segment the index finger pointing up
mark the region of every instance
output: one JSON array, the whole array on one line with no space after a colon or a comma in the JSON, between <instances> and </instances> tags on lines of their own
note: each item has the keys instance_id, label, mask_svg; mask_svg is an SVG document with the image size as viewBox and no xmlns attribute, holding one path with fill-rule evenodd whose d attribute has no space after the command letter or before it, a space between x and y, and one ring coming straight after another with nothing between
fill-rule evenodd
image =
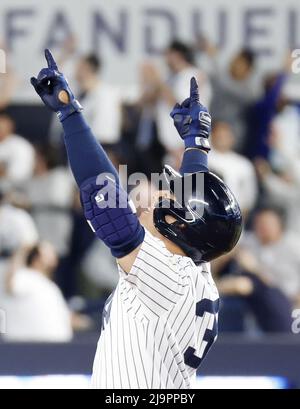
<instances>
[{"instance_id":1,"label":"index finger pointing up","mask_svg":"<svg viewBox=\"0 0 300 409\"><path fill-rule=\"evenodd\" d=\"M49 49L46 49L45 52L45 57L47 61L48 64L48 68L53 69L58 71L58 68L56 63Z\"/></svg>"},{"instance_id":2,"label":"index finger pointing up","mask_svg":"<svg viewBox=\"0 0 300 409\"><path fill-rule=\"evenodd\" d=\"M199 102L199 90L197 81L194 76L193 78L192 76L190 83L190 100L191 104L198 104Z\"/></svg>"}]
</instances>

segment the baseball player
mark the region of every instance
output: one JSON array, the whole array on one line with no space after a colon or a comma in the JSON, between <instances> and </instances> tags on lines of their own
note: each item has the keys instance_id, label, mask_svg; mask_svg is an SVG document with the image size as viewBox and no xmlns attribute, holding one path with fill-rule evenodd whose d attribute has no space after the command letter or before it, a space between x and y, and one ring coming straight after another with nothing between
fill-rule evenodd
<instances>
[{"instance_id":1,"label":"baseball player","mask_svg":"<svg viewBox=\"0 0 300 409\"><path fill-rule=\"evenodd\" d=\"M120 185L118 173L103 150L94 137L82 114L82 107L75 98L64 76L59 70L49 50L45 50L48 67L41 70L37 78L32 78L31 83L42 100L52 111L56 112L64 130L64 140L71 168L80 191L85 217L98 238L106 244L117 261L120 275L117 287L106 303L103 313L103 323L94 363L92 381L93 388L170 388L183 389L190 388L198 368L217 336L217 317L219 305L219 297L209 269L209 262L232 249L238 241L242 228L241 213L235 198L223 182L208 170L207 158L209 152L210 116L206 108L200 104L196 79L192 78L190 96L181 105L177 103L171 114L176 128L185 145L185 150L180 171L176 172L168 166L163 170L167 189L157 191L153 196L150 210L142 211L138 219L133 205ZM202 175L203 189L199 190L196 181L196 175ZM184 187L179 199L175 186L179 181ZM116 201L110 203L109 197L114 197Z\"/></svg>"}]
</instances>

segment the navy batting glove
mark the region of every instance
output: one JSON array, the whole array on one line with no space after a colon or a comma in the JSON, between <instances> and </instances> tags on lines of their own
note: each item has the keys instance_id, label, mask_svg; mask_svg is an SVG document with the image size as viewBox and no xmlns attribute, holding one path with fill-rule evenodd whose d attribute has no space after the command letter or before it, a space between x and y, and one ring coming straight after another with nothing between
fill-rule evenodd
<instances>
[{"instance_id":1,"label":"navy batting glove","mask_svg":"<svg viewBox=\"0 0 300 409\"><path fill-rule=\"evenodd\" d=\"M37 78L33 77L31 79L31 83L46 106L56 113L61 122L65 120L69 116L75 112L82 112L82 107L80 104L75 98L64 75L59 71L56 63L50 51L46 49L45 52L48 68L43 68L39 73Z\"/></svg>"},{"instance_id":2,"label":"navy batting glove","mask_svg":"<svg viewBox=\"0 0 300 409\"><path fill-rule=\"evenodd\" d=\"M173 118L174 124L180 136L184 141L186 148L198 148L209 151L210 147L208 139L211 131L211 118L207 108L202 105L199 100L199 94L198 85L194 76L191 80L190 89L190 97L185 100L182 104L176 104L173 109L170 115Z\"/></svg>"}]
</instances>

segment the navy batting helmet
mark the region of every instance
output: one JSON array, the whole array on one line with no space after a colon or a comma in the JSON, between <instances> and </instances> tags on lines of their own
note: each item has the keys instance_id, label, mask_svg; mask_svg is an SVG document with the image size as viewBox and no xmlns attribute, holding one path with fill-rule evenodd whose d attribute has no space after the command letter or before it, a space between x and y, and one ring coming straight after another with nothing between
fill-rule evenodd
<instances>
[{"instance_id":1,"label":"navy batting helmet","mask_svg":"<svg viewBox=\"0 0 300 409\"><path fill-rule=\"evenodd\" d=\"M154 223L157 230L164 236L176 244L197 264L210 261L232 250L238 241L242 230L242 215L236 199L230 190L221 179L212 173L198 173L182 176L169 166L164 167L164 177L168 188L172 194L171 198L160 198L154 210ZM166 219L167 214L176 220L168 224Z\"/></svg>"}]
</instances>

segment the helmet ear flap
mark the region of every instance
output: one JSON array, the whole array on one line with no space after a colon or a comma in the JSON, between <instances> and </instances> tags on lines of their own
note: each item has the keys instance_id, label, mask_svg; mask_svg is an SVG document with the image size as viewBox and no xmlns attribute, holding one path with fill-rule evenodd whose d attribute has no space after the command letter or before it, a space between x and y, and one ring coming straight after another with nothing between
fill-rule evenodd
<instances>
[{"instance_id":1,"label":"helmet ear flap","mask_svg":"<svg viewBox=\"0 0 300 409\"><path fill-rule=\"evenodd\" d=\"M167 222L166 217L167 215L174 217L174 216L173 212L169 212L173 204L174 206L174 200L170 198L165 199L167 198L160 197L158 202L155 207L153 213L153 221L155 226L158 231L161 231L162 226L164 231L164 236L167 237L166 235L176 236L176 234L173 230L171 226L172 226L172 222L171 224Z\"/></svg>"}]
</instances>

